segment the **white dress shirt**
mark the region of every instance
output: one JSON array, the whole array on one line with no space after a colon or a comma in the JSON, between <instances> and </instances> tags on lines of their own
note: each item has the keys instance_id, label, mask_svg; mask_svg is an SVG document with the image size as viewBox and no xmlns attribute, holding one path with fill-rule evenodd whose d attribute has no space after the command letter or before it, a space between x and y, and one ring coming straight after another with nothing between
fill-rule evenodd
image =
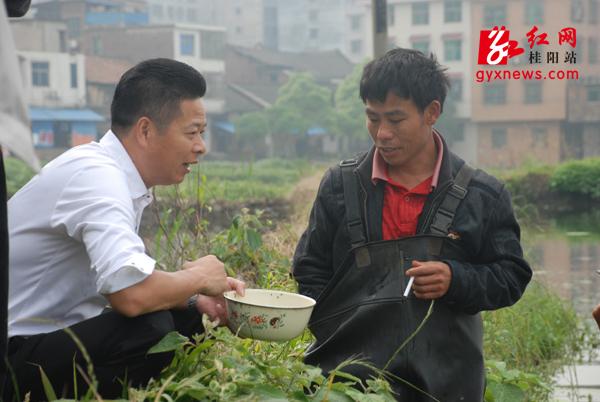
<instances>
[{"instance_id":1,"label":"white dress shirt","mask_svg":"<svg viewBox=\"0 0 600 402\"><path fill-rule=\"evenodd\" d=\"M110 130L100 141L72 148L48 164L8 202L9 250L9 297L8 336L45 333L66 327L98 315L108 303L103 294L110 294L140 282L153 272L155 261L146 255L143 242L137 233L143 210L152 201L152 197L131 159L117 137Z\"/></svg>"}]
</instances>

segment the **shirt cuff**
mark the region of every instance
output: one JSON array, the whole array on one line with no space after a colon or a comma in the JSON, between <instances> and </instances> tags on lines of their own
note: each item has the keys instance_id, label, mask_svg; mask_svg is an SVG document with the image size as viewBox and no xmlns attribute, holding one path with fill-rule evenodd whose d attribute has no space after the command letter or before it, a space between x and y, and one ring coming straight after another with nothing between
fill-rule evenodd
<instances>
[{"instance_id":1,"label":"shirt cuff","mask_svg":"<svg viewBox=\"0 0 600 402\"><path fill-rule=\"evenodd\" d=\"M131 256L122 266L109 274L98 283L97 288L98 293L103 294L109 294L114 293L126 288L134 285L142 281L152 274L156 263L156 261L147 255L142 253Z\"/></svg>"}]
</instances>

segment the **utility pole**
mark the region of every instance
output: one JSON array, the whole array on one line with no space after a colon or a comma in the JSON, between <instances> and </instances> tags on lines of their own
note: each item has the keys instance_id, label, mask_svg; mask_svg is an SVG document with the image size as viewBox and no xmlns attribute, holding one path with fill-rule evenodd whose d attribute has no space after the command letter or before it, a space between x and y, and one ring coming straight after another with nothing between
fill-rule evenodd
<instances>
[{"instance_id":1,"label":"utility pole","mask_svg":"<svg viewBox=\"0 0 600 402\"><path fill-rule=\"evenodd\" d=\"M373 53L374 58L382 56L388 49L387 19L387 0L371 0L373 36Z\"/></svg>"}]
</instances>

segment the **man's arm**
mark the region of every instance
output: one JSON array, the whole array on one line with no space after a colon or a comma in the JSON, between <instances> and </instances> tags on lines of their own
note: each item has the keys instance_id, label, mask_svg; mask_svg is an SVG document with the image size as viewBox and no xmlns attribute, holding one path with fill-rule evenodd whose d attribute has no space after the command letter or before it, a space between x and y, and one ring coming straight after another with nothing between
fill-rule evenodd
<instances>
[{"instance_id":1,"label":"man's arm","mask_svg":"<svg viewBox=\"0 0 600 402\"><path fill-rule=\"evenodd\" d=\"M328 283L333 274L332 257L333 241L338 225L335 215L331 209L334 202L332 177L333 173L330 168L325 174L322 180L310 214L309 223L307 228L301 237L294 253L292 269L293 277L298 283L300 293L316 299Z\"/></svg>"},{"instance_id":2,"label":"man's arm","mask_svg":"<svg viewBox=\"0 0 600 402\"><path fill-rule=\"evenodd\" d=\"M508 192L504 188L494 205L491 219L487 229L484 233L482 250L479 254L482 263L470 263L453 260L446 260L442 262L430 262L424 263L429 272L432 283L437 279L437 283L428 288L423 280L415 289L419 290L429 290L433 293L442 289L442 294L436 293L434 298L440 297L444 301L458 310L473 314L483 310L493 310L511 305L519 300L532 276L531 268L524 259L520 241L520 229L513 212ZM447 289L443 290L444 277L448 280ZM414 272L413 270L407 271L407 276Z\"/></svg>"},{"instance_id":3,"label":"man's arm","mask_svg":"<svg viewBox=\"0 0 600 402\"><path fill-rule=\"evenodd\" d=\"M596 306L592 313L595 320L600 330L600 304Z\"/></svg>"},{"instance_id":4,"label":"man's arm","mask_svg":"<svg viewBox=\"0 0 600 402\"><path fill-rule=\"evenodd\" d=\"M229 282L225 272L223 263L214 256L210 255L184 264L184 269L176 272L167 272L155 270L144 280L134 285L106 295L113 309L127 316L135 316L155 311L185 306L187 301L192 295L199 294L210 296L217 296L233 288L239 291L237 282Z\"/></svg>"}]
</instances>

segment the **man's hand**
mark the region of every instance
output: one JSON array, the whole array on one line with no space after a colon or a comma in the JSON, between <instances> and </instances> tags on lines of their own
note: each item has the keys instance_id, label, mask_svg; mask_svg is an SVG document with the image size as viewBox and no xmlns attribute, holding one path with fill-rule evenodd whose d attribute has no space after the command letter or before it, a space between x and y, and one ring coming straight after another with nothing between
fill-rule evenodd
<instances>
[{"instance_id":1,"label":"man's hand","mask_svg":"<svg viewBox=\"0 0 600 402\"><path fill-rule=\"evenodd\" d=\"M209 296L218 296L230 289L223 263L214 255L208 255L193 261L189 261L183 264L183 269L188 270L194 270L196 274L200 276L199 280L203 285L199 292L200 293Z\"/></svg>"},{"instance_id":2,"label":"man's hand","mask_svg":"<svg viewBox=\"0 0 600 402\"><path fill-rule=\"evenodd\" d=\"M227 325L227 318L226 301L222 294L218 296L208 296L199 294L196 303L196 307L199 313L204 313L208 315L211 321L218 320L218 325ZM230 290L234 290L241 296L243 296L245 292L245 282L227 276L227 282Z\"/></svg>"},{"instance_id":3,"label":"man's hand","mask_svg":"<svg viewBox=\"0 0 600 402\"><path fill-rule=\"evenodd\" d=\"M596 322L600 330L600 304L596 306L592 314Z\"/></svg>"},{"instance_id":4,"label":"man's hand","mask_svg":"<svg viewBox=\"0 0 600 402\"><path fill-rule=\"evenodd\" d=\"M446 263L435 261L427 261L425 262L413 261L410 269L406 271L405 275L414 277L413 289L414 293L417 298L426 300L437 299L443 296L447 293L451 282L452 276L450 267Z\"/></svg>"}]
</instances>

